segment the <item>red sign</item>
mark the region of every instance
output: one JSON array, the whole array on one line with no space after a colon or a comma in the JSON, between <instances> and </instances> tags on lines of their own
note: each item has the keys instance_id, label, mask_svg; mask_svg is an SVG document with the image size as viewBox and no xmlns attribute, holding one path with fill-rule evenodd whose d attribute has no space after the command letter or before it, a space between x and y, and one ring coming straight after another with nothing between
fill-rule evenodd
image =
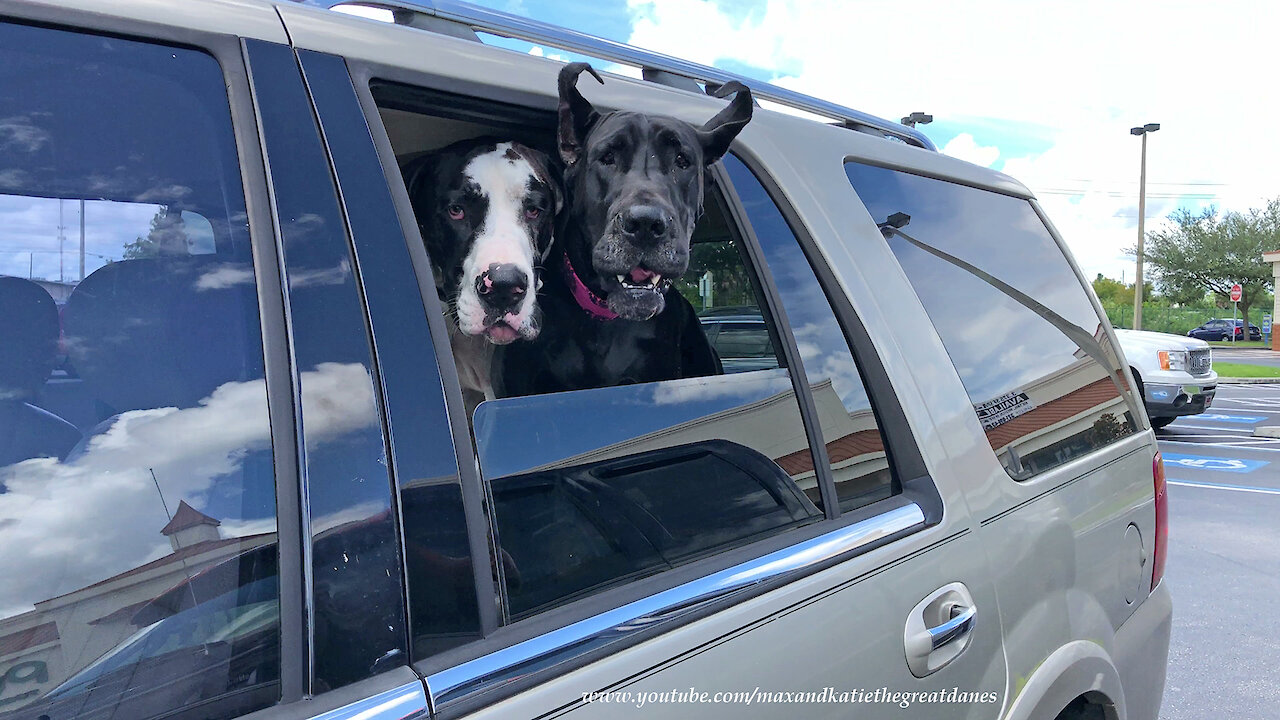
<instances>
[{"instance_id":1,"label":"red sign","mask_svg":"<svg viewBox=\"0 0 1280 720\"><path fill-rule=\"evenodd\" d=\"M1241 300L1242 294L1242 288L1240 284L1234 284L1231 290L1231 299L1233 302L1237 302Z\"/></svg>"}]
</instances>

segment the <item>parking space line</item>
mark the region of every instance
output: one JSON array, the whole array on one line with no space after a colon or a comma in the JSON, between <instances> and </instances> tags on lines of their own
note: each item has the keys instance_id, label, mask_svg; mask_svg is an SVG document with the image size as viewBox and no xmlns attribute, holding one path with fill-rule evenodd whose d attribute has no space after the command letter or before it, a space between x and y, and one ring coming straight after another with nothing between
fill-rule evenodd
<instances>
[{"instance_id":1,"label":"parking space line","mask_svg":"<svg viewBox=\"0 0 1280 720\"><path fill-rule=\"evenodd\" d=\"M1166 440L1160 439L1159 444L1167 444L1182 445L1201 448L1218 446L1227 447L1237 447L1218 443L1203 443L1187 442L1172 440ZM1236 448L1243 449L1254 452L1280 452L1280 448Z\"/></svg>"},{"instance_id":2,"label":"parking space line","mask_svg":"<svg viewBox=\"0 0 1280 720\"><path fill-rule=\"evenodd\" d=\"M1221 432L1236 433L1243 433L1248 435L1252 435L1252 429L1233 427L1205 426L1201 425L1183 425L1170 426L1176 428L1202 430L1209 430Z\"/></svg>"},{"instance_id":3,"label":"parking space line","mask_svg":"<svg viewBox=\"0 0 1280 720\"><path fill-rule=\"evenodd\" d=\"M1272 495L1280 495L1280 489L1265 488L1214 483L1198 482L1169 479L1166 484L1181 486L1234 491Z\"/></svg>"}]
</instances>

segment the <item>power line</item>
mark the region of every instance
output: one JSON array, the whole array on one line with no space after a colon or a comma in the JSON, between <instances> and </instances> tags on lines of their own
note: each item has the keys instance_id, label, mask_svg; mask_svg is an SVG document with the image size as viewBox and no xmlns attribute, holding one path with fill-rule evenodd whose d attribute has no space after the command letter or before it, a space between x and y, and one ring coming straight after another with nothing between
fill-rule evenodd
<instances>
[{"instance_id":1,"label":"power line","mask_svg":"<svg viewBox=\"0 0 1280 720\"><path fill-rule=\"evenodd\" d=\"M1086 189L1077 190L1057 188L1053 189L1032 189L1038 195L1064 195L1068 196L1089 195L1100 195L1108 197L1127 198L1136 196L1137 192L1109 191ZM1219 195L1212 193L1154 193L1148 192L1145 197L1160 199L1216 199Z\"/></svg>"}]
</instances>

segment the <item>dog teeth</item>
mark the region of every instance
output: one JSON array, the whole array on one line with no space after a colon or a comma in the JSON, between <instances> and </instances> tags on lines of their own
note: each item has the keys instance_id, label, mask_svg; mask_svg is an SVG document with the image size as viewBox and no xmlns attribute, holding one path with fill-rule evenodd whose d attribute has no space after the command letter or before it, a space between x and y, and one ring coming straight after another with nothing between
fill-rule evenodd
<instances>
[{"instance_id":1,"label":"dog teeth","mask_svg":"<svg viewBox=\"0 0 1280 720\"><path fill-rule=\"evenodd\" d=\"M663 280L662 276L658 274L653 274L645 279L643 283L635 283L630 280L628 275L617 275L616 278L621 286L628 289L653 289L659 287Z\"/></svg>"}]
</instances>

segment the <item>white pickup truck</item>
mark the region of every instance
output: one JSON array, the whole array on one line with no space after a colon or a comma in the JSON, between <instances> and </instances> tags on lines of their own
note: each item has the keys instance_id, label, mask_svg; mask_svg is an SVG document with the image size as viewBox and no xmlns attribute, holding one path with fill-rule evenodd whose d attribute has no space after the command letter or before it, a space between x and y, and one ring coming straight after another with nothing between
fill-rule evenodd
<instances>
[{"instance_id":1,"label":"white pickup truck","mask_svg":"<svg viewBox=\"0 0 1280 720\"><path fill-rule=\"evenodd\" d=\"M1218 377L1212 368L1210 346L1202 340L1164 333L1116 329L1117 337L1129 364L1153 428L1163 428L1178 417L1202 413L1210 406L1215 393Z\"/></svg>"}]
</instances>

